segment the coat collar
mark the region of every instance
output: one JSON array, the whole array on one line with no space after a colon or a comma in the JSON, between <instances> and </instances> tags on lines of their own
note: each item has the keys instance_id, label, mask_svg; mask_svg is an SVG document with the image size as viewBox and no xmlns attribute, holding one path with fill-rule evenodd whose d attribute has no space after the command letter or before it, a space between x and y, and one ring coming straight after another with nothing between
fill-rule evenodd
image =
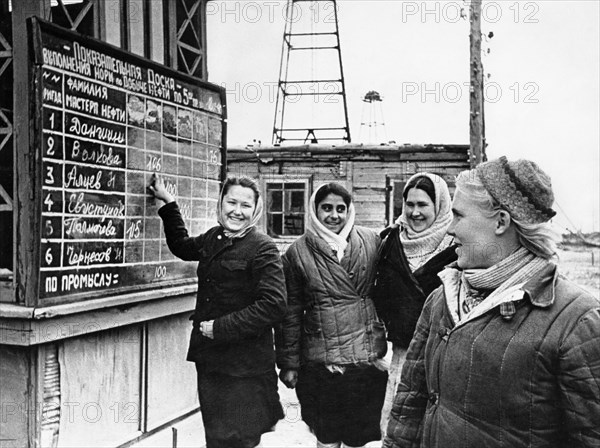
<instances>
[{"instance_id":1,"label":"coat collar","mask_svg":"<svg viewBox=\"0 0 600 448\"><path fill-rule=\"evenodd\" d=\"M542 308L550 307L555 302L555 293L556 283L559 275L557 265L551 262L535 276L523 285L522 289L533 305Z\"/></svg>"},{"instance_id":2,"label":"coat collar","mask_svg":"<svg viewBox=\"0 0 600 448\"><path fill-rule=\"evenodd\" d=\"M308 230L305 234L306 245L314 251L322 254L328 258L330 258L339 263L336 255L334 251L328 243L323 239L312 232ZM348 240L355 238L355 228L353 227L350 233Z\"/></svg>"},{"instance_id":3,"label":"coat collar","mask_svg":"<svg viewBox=\"0 0 600 448\"><path fill-rule=\"evenodd\" d=\"M538 274L533 277L522 286L521 289L524 293L524 298L528 298L532 305L541 308L548 308L555 302L555 292L556 284L559 274L557 265L550 261L547 266L542 269ZM446 266L448 268L458 269L457 263L456 261ZM444 271L437 275L444 279L443 275L441 275Z\"/></svg>"}]
</instances>

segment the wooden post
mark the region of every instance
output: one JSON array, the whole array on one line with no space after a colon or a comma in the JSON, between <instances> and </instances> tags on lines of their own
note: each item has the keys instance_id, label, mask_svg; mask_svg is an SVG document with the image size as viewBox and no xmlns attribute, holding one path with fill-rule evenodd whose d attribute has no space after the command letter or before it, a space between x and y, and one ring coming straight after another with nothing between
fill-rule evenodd
<instances>
[{"instance_id":1,"label":"wooden post","mask_svg":"<svg viewBox=\"0 0 600 448\"><path fill-rule=\"evenodd\" d=\"M484 161L485 141L484 116L483 77L483 69L481 59L481 0L472 0L470 3L470 150L469 159L472 168Z\"/></svg>"}]
</instances>

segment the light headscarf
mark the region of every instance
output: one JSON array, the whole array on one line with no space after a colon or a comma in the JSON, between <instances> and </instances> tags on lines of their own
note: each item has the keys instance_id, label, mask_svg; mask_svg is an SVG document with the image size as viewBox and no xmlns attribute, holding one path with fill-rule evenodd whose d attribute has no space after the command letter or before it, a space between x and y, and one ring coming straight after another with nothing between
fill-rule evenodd
<instances>
[{"instance_id":1,"label":"light headscarf","mask_svg":"<svg viewBox=\"0 0 600 448\"><path fill-rule=\"evenodd\" d=\"M347 219L345 224L338 235L326 227L318 220L317 211L317 205L315 199L318 191L326 185L323 185L314 192L309 200L308 215L306 226L306 230L311 232L318 237L324 240L336 253L338 261L341 261L348 243L347 239L354 225L355 217L355 209L352 201L348 207Z\"/></svg>"},{"instance_id":2,"label":"light headscarf","mask_svg":"<svg viewBox=\"0 0 600 448\"><path fill-rule=\"evenodd\" d=\"M263 212L263 202L262 198L258 193L254 211L249 224L236 232L231 231L226 228L222 219L222 204L225 194L225 189L223 188L220 195L217 207L217 222L224 228L223 232L225 236L232 239L241 238L247 234L250 230L258 224ZM236 184L232 184L228 187L239 186L245 188L251 188ZM255 193L253 190L253 196Z\"/></svg>"},{"instance_id":3,"label":"light headscarf","mask_svg":"<svg viewBox=\"0 0 600 448\"><path fill-rule=\"evenodd\" d=\"M397 218L396 223L401 226L400 238L410 265L413 271L425 263L432 257L450 245L452 238L445 234L452 220L451 205L451 199L447 184L441 177L430 173L424 172L413 175L408 181L403 192L403 197L408 185L415 179L422 177L428 178L433 182L435 195L434 208L435 217L432 225L428 228L421 232L416 232L409 226L405 214L407 209L404 199L402 214Z\"/></svg>"}]
</instances>

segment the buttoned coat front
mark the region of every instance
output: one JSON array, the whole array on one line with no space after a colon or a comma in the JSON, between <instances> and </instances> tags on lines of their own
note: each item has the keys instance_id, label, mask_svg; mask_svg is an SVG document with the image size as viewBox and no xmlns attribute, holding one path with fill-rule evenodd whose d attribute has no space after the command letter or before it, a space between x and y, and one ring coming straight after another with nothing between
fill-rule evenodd
<instances>
[{"instance_id":1,"label":"buttoned coat front","mask_svg":"<svg viewBox=\"0 0 600 448\"><path fill-rule=\"evenodd\" d=\"M196 237L189 237L176 202L161 207L159 213L163 220L168 245L173 254L184 260L198 261L198 290L195 311L191 318L193 325L187 359L196 363L200 369L209 372L217 372L235 376L252 376L272 372L275 366L272 326L284 316L286 308L285 282L279 253L271 238L253 228L244 237L234 239L226 238L220 225ZM214 339L203 336L199 329L199 322L214 320Z\"/></svg>"},{"instance_id":2,"label":"buttoned coat front","mask_svg":"<svg viewBox=\"0 0 600 448\"><path fill-rule=\"evenodd\" d=\"M557 273L554 264L524 285L524 298L517 303L514 315L502 316L497 307L462 325L456 325L451 318L442 287L433 292L427 300L417 325L415 335L410 345L392 411L384 447L463 448L517 448L600 447L600 304L598 300Z\"/></svg>"}]
</instances>

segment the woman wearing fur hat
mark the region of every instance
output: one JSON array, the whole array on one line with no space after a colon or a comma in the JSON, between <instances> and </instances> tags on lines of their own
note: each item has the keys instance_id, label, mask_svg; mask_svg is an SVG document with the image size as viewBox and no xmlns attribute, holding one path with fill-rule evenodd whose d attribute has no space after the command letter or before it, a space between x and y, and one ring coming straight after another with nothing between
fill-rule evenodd
<instances>
[{"instance_id":1,"label":"woman wearing fur hat","mask_svg":"<svg viewBox=\"0 0 600 448\"><path fill-rule=\"evenodd\" d=\"M600 301L560 275L555 263L557 235L548 225L555 213L552 209L553 195L550 179L535 163L525 160L509 162L503 157L459 174L452 208L453 220L448 230L457 244L458 261L441 272L442 285L427 298L410 345L392 410L384 447L488 447L599 447L600 441Z\"/></svg>"},{"instance_id":2,"label":"woman wearing fur hat","mask_svg":"<svg viewBox=\"0 0 600 448\"><path fill-rule=\"evenodd\" d=\"M354 225L355 213L350 194L340 185L332 183L319 187L311 197L305 234L292 244L283 257L288 296L288 311L280 327L276 331L277 363L281 369L280 378L289 388L296 388L303 419L317 436L317 447L360 447L371 441L380 439L379 419L384 397L387 375L378 365L386 350L384 327L377 317L371 294L380 239L376 232Z\"/></svg>"},{"instance_id":3,"label":"woman wearing fur hat","mask_svg":"<svg viewBox=\"0 0 600 448\"><path fill-rule=\"evenodd\" d=\"M452 219L451 208L451 199L447 184L441 177L430 173L417 173L409 179L403 191L403 202L402 213L393 225L382 232L383 243L380 249L380 253L374 298L378 314L385 323L389 341L393 342L393 354L390 366L386 395L381 417L381 431L385 434L394 397L407 350L424 303L428 295L442 283L437 275L446 265L456 260L455 248L451 246L452 238L445 233Z\"/></svg>"}]
</instances>

